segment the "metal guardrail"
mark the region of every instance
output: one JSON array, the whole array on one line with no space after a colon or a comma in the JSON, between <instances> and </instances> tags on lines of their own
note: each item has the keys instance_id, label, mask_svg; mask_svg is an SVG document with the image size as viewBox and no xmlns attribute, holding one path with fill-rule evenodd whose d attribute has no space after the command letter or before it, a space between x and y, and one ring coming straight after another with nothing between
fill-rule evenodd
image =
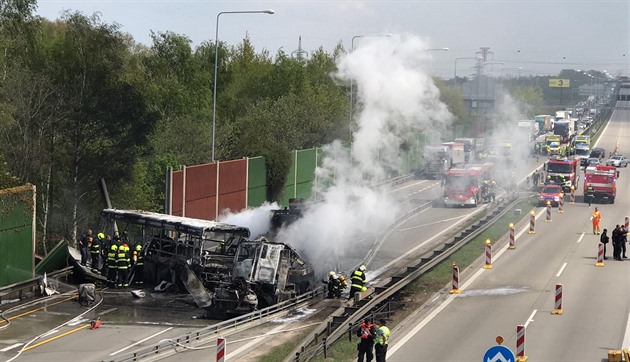
<instances>
[{"instance_id":1,"label":"metal guardrail","mask_svg":"<svg viewBox=\"0 0 630 362\"><path fill-rule=\"evenodd\" d=\"M0 302L4 299L21 299L28 293L34 292L38 288L43 276L39 276L20 282L5 286L0 289ZM48 279L53 279L60 276L66 276L72 274L73 270L73 267L66 267L66 268L46 274Z\"/></svg>"},{"instance_id":2,"label":"metal guardrail","mask_svg":"<svg viewBox=\"0 0 630 362\"><path fill-rule=\"evenodd\" d=\"M364 264L369 264L373 259L380 248L384 242L393 231L397 227L402 223L411 217L431 207L434 201L430 201L417 207L413 209L409 212L402 216L397 219L383 231L379 234L375 242L370 250L368 252Z\"/></svg>"},{"instance_id":3,"label":"metal guardrail","mask_svg":"<svg viewBox=\"0 0 630 362\"><path fill-rule=\"evenodd\" d=\"M176 337L136 351L125 354L118 358L106 360L112 362L135 361L146 359L154 359L160 357L164 357L168 353L175 353L174 348L178 346L198 346L207 342L208 340L222 332L229 330L238 330L243 328L250 327L256 322L263 323L272 317L277 317L280 312L289 310L315 299L323 296L326 288L320 287L319 288L296 297L250 313L240 316Z\"/></svg>"},{"instance_id":4,"label":"metal guardrail","mask_svg":"<svg viewBox=\"0 0 630 362\"><path fill-rule=\"evenodd\" d=\"M375 288L375 294L368 300L364 299L361 306L347 307L343 308L344 315L335 317L337 326L334 330L330 330L330 324L319 329L313 333L314 339L301 346L295 356L291 356L284 361L306 362L323 353L325 358L328 349L332 344L348 332L348 326L353 326L361 320L364 316L374 312L375 308L380 306L413 281L445 260L460 248L483 232L502 216L515 204L523 198L516 198L510 201L506 199L483 220L478 222L461 233L450 241L435 249L429 254L420 258L420 262L415 265L407 266L402 275L392 276L384 285ZM326 335L319 343L318 340L322 335Z\"/></svg>"}]
</instances>

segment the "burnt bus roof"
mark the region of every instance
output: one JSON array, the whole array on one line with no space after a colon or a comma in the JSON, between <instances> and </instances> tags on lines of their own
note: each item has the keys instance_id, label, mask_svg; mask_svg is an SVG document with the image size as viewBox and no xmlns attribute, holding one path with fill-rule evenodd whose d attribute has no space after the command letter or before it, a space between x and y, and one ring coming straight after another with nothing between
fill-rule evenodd
<instances>
[{"instance_id":1,"label":"burnt bus roof","mask_svg":"<svg viewBox=\"0 0 630 362\"><path fill-rule=\"evenodd\" d=\"M227 232L238 233L246 237L250 237L250 230L245 227L205 220L157 213L138 210L104 209L101 214L104 217L114 220L122 221L134 224L195 235L203 238L205 232Z\"/></svg>"}]
</instances>

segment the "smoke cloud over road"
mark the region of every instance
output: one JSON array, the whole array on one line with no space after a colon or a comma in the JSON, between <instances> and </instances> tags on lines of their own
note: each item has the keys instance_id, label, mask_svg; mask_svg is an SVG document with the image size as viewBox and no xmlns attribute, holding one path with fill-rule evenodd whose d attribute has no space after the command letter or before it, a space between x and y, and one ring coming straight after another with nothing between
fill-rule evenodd
<instances>
[{"instance_id":1,"label":"smoke cloud over road","mask_svg":"<svg viewBox=\"0 0 630 362\"><path fill-rule=\"evenodd\" d=\"M340 140L323 147L326 156L322 165L317 170L314 193L319 201L310 207L302 218L280 233L279 240L294 245L321 273L332 267L350 268L363 260L374 238L382 229L393 222L400 212L397 201L373 186L385 181L399 170L400 154L413 133L430 129L444 128L452 118L446 107L439 100L439 91L422 65L430 56L427 44L420 38L408 34L378 37L361 38L353 52L341 57L338 61L338 71L333 76L341 82L348 85L353 82L355 104L352 145L350 149L342 145ZM362 237L369 242L358 243Z\"/></svg>"}]
</instances>

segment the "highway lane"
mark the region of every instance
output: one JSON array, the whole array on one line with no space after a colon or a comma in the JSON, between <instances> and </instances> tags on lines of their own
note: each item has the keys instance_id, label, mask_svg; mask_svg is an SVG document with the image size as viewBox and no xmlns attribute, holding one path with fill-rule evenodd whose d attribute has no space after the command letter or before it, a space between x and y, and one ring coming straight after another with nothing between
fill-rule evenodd
<instances>
[{"instance_id":1,"label":"highway lane","mask_svg":"<svg viewBox=\"0 0 630 362\"><path fill-rule=\"evenodd\" d=\"M58 358L72 358L77 353L81 353L81 360L104 360L123 353L139 349L144 346L152 345L162 339L176 337L196 328L184 325L199 325L204 324L190 319L192 315L185 315L181 324L167 322L162 325L149 323L142 325L128 324L142 321L144 316L139 308L140 314L133 311L115 310L116 306L104 306L82 320L60 330L43 340L47 340L75 329L104 312L104 325L96 331L80 330L25 352L21 359L36 355L42 358L49 355ZM440 241L438 236L479 209L454 209L432 208L411 218L397 228L387 241L387 247L380 250L369 270L374 270L380 267L386 267L388 263L405 255L408 251L423 245L428 250ZM23 342L35 335L58 325L60 320L71 318L72 313L80 312L75 304L63 312L48 311L35 316L18 328L11 327L11 333L4 333L3 337L11 335L0 346L3 349ZM443 191L437 180L411 180L408 182L394 187L388 192L398 200L404 200L403 205L407 210L440 196ZM537 164L532 158L521 162L527 167L519 167L516 171L517 180L523 178L544 161L542 157ZM0 353L3 359L10 359L21 347L17 346ZM230 346L233 351L251 343L260 343L255 340L250 341L245 338L243 342ZM279 330L291 327L291 323L283 326L273 326ZM435 239L429 239L430 235L437 235ZM19 329L25 329L16 334Z\"/></svg>"},{"instance_id":2,"label":"highway lane","mask_svg":"<svg viewBox=\"0 0 630 362\"><path fill-rule=\"evenodd\" d=\"M493 270L482 269L483 259L462 273L463 293L458 296L443 294L440 303L434 304L430 310L423 310L394 329L388 361L480 360L487 349L494 344L495 336L502 335L505 339L505 345L516 351L516 325L527 324L526 353L531 360L550 361L580 360L591 361L605 359L607 350L620 348L625 338L627 348L629 339L628 327L630 304L630 263L607 260L604 267L595 267L598 236L592 235L589 217L592 210L587 204L580 203L575 205L566 205L564 215L554 210L551 223L544 223L544 211L539 216L536 235L528 235L525 231L517 240L517 249L505 251L493 261ZM621 153L630 154L630 111L617 110L598 144L611 151L619 138ZM630 213L629 197L630 175L625 169L620 169L621 176L618 182L618 197L615 205L599 205L603 215L603 226L609 229ZM557 282L563 285L563 315L551 315L554 306L554 289Z\"/></svg>"},{"instance_id":3,"label":"highway lane","mask_svg":"<svg viewBox=\"0 0 630 362\"><path fill-rule=\"evenodd\" d=\"M33 360L53 356L53 360L67 360L78 359L84 361L100 361L111 357L109 355L138 342L135 348L157 342L162 338L178 337L191 330L198 329L212 322L193 318L202 314L198 308L176 297L150 293L144 300L134 300L128 292L104 291L105 302L93 310L78 318L77 316L88 311L88 307L80 306L78 302L69 300L66 296L10 314L9 317L24 314L23 316L13 319L8 327L0 331L0 360L6 361L14 357L29 341L33 340L16 360ZM99 317L102 318L102 325L98 330L80 329ZM35 340L33 338L48 332L50 333Z\"/></svg>"}]
</instances>

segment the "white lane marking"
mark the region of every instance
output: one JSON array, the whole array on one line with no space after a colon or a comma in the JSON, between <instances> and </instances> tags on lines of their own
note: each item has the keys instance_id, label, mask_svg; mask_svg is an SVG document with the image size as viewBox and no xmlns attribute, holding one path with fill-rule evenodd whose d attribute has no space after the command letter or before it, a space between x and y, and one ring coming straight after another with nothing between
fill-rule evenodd
<instances>
[{"instance_id":1,"label":"white lane marking","mask_svg":"<svg viewBox=\"0 0 630 362\"><path fill-rule=\"evenodd\" d=\"M583 232L577 242L578 243L580 243L585 235L585 232Z\"/></svg>"},{"instance_id":2,"label":"white lane marking","mask_svg":"<svg viewBox=\"0 0 630 362\"><path fill-rule=\"evenodd\" d=\"M391 193L395 192L411 187L421 184L425 182L427 182L430 180L420 180L422 181L415 182L399 188L393 188L387 191L386 193Z\"/></svg>"},{"instance_id":3,"label":"white lane marking","mask_svg":"<svg viewBox=\"0 0 630 362\"><path fill-rule=\"evenodd\" d=\"M565 262L560 269L556 275L556 277L559 277L567 265L567 263Z\"/></svg>"},{"instance_id":4,"label":"white lane marking","mask_svg":"<svg viewBox=\"0 0 630 362\"><path fill-rule=\"evenodd\" d=\"M610 118L609 120L606 125L606 126L599 137L598 138L594 145L594 147L598 147L597 146L602 138L602 137L606 132L607 129L611 122ZM611 117L612 119L612 114Z\"/></svg>"},{"instance_id":5,"label":"white lane marking","mask_svg":"<svg viewBox=\"0 0 630 362\"><path fill-rule=\"evenodd\" d=\"M112 312L117 310L119 308L114 307L114 308L109 309L101 312L97 314L100 315L101 315L101 316Z\"/></svg>"},{"instance_id":6,"label":"white lane marking","mask_svg":"<svg viewBox=\"0 0 630 362\"><path fill-rule=\"evenodd\" d=\"M392 355L402 346L414 336L426 325L451 303L458 295L450 294L444 302L435 309L408 333L398 340L388 350L388 354ZM462 289L465 289L481 275L486 269L480 268L475 274L462 285ZM496 259L506 251L509 247L509 242L500 250L494 258ZM523 233L529 229L529 225L528 225L522 229L515 238L519 238ZM537 220L546 210L544 207L535 217Z\"/></svg>"},{"instance_id":7,"label":"white lane marking","mask_svg":"<svg viewBox=\"0 0 630 362\"><path fill-rule=\"evenodd\" d=\"M281 324L275 328L256 339L252 341L229 353L230 358L233 358L242 352L246 350L250 350L253 346L260 343L261 339L266 338L268 334L269 335L273 334L278 331L284 328L286 326Z\"/></svg>"},{"instance_id":8,"label":"white lane marking","mask_svg":"<svg viewBox=\"0 0 630 362\"><path fill-rule=\"evenodd\" d=\"M533 319L534 315L538 312L536 311L538 310L534 309L524 325L524 326L526 329L529 324L529 323L534 321Z\"/></svg>"},{"instance_id":9,"label":"white lane marking","mask_svg":"<svg viewBox=\"0 0 630 362\"><path fill-rule=\"evenodd\" d=\"M0 352L6 352L18 347L22 346L25 343L16 343L16 344L6 347L5 348L0 350Z\"/></svg>"},{"instance_id":10,"label":"white lane marking","mask_svg":"<svg viewBox=\"0 0 630 362\"><path fill-rule=\"evenodd\" d=\"M469 216L467 215L463 215L461 216L445 219L439 220L434 222L415 226L406 228L398 229L395 231L406 231L415 229L440 223L453 220L458 219Z\"/></svg>"},{"instance_id":11,"label":"white lane marking","mask_svg":"<svg viewBox=\"0 0 630 362\"><path fill-rule=\"evenodd\" d=\"M622 348L627 348L630 344L630 315L628 315L627 322L626 326L623 340L622 344Z\"/></svg>"},{"instance_id":12,"label":"white lane marking","mask_svg":"<svg viewBox=\"0 0 630 362\"><path fill-rule=\"evenodd\" d=\"M124 351L137 345L157 336L170 330L174 328L173 327L169 327L148 337L128 346L110 354L110 356L112 356Z\"/></svg>"}]
</instances>

